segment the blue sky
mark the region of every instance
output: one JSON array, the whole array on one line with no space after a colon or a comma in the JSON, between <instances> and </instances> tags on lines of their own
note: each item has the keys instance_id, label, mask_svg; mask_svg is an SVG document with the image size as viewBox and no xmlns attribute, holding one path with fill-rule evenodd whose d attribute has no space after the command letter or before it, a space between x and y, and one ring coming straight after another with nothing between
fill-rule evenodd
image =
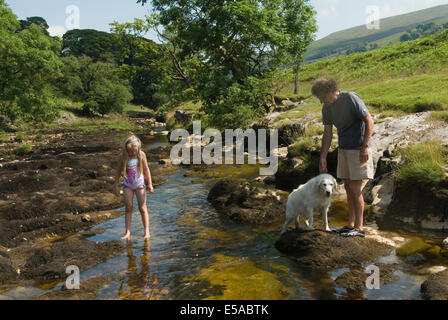
<instances>
[{"instance_id":1,"label":"blue sky","mask_svg":"<svg viewBox=\"0 0 448 320\"><path fill-rule=\"evenodd\" d=\"M30 16L41 16L47 20L52 35L62 35L67 29L66 21L68 16L66 12L67 7L74 5L79 8L79 21L81 29L95 29L103 31L109 31L109 23L115 20L122 22L133 21L134 17L141 18L148 13L148 4L144 8L134 0L27 0L5 0L20 20ZM448 0L310 0L317 12L317 20L319 28L317 40L331 33L367 23L366 22L368 14L366 10L368 6L373 5L378 7L381 18L392 16L423 9L443 4L448 4ZM150 33L149 38L154 38Z\"/></svg>"}]
</instances>

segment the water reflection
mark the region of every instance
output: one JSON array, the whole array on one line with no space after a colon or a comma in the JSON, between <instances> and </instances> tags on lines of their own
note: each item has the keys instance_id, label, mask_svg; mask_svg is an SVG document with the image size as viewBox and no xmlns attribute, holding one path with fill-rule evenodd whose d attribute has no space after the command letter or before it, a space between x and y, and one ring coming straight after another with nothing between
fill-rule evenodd
<instances>
[{"instance_id":1,"label":"water reflection","mask_svg":"<svg viewBox=\"0 0 448 320\"><path fill-rule=\"evenodd\" d=\"M140 257L140 268L138 268L137 258L134 254L134 249L132 245L132 241L128 240L126 244L128 264L125 274L126 278L122 281L118 290L118 295L123 299L151 299L156 291L154 289L159 285L157 274L151 274L151 244L150 240L145 240L144 243L142 253Z\"/></svg>"}]
</instances>

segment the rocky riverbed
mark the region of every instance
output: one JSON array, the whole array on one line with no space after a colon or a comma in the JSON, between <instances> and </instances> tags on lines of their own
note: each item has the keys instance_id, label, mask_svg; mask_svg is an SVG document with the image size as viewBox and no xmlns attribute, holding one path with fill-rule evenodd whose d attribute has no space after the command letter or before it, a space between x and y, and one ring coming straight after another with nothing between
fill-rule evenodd
<instances>
[{"instance_id":1,"label":"rocky riverbed","mask_svg":"<svg viewBox=\"0 0 448 320\"><path fill-rule=\"evenodd\" d=\"M283 176L258 177L259 166L242 165L182 166L180 175L169 159L171 146L155 143L146 131L138 132L145 145L151 141L151 147L144 150L152 164L151 171L156 189L162 189L150 205L150 220L155 229L153 268L165 268L164 275L153 281L160 298L276 298L343 298L347 299L404 298L444 299L445 286L443 270L448 266L448 246L444 245L440 234L432 235L418 231L422 226L408 219L408 213L414 206L412 200L403 205L404 211L393 205L401 203L392 175L401 162L395 151L409 141L423 141L445 136L446 125L428 120L428 113L398 118L380 119L375 128L377 133L374 137L376 178L365 186L367 233L366 239L347 239L317 230L313 232L291 230L280 236L288 191L315 174L315 167L282 151ZM134 275L134 254L123 260L130 248L118 239L123 227L121 199L112 194L113 179L121 142L129 132L118 130L95 132L61 129L26 133L26 143L31 144L31 150L23 154L11 152L24 142L9 133L0 145L0 292L41 282L40 288L53 288L65 275L65 268L72 263L95 275L82 282L82 291L57 290L51 289L43 295L30 297L41 299L93 299L108 293L117 296L107 288L127 281L132 290L141 286L140 275ZM346 223L346 208L343 190L335 196L329 215L331 227L340 227ZM373 264L381 270L381 287L385 287L383 296L365 290L366 267ZM290 133L297 139L303 132L297 126L283 131L287 142ZM411 228L405 231L393 223L402 214ZM137 294L130 294L130 298L148 298L137 288ZM122 265L112 261L127 261L127 270L124 274ZM439 222L432 218L433 226L440 226ZM177 279L174 285L170 279L172 275ZM125 297L120 286L119 297ZM184 266L193 268L188 274ZM412 197L418 202L418 194ZM381 134L388 129L388 135Z\"/></svg>"},{"instance_id":2,"label":"rocky riverbed","mask_svg":"<svg viewBox=\"0 0 448 320\"><path fill-rule=\"evenodd\" d=\"M6 134L0 146L0 284L17 283L21 281L59 279L65 274L65 266L75 264L84 269L109 259L123 251L123 244L118 241L112 241L99 245L86 240L84 234L73 236L72 235L100 223L120 216L122 212L116 209L122 206L122 199L113 194L114 177L122 141L130 133L122 130L106 130L99 132L92 132L74 129L57 129L44 131L22 133L22 139L17 139L15 134ZM151 168L153 182L156 187L166 181L159 176L179 170L169 164ZM169 157L169 148L159 147L145 150L150 162L157 162L161 159ZM22 153L13 151L25 142L32 147L28 152Z\"/></svg>"}]
</instances>

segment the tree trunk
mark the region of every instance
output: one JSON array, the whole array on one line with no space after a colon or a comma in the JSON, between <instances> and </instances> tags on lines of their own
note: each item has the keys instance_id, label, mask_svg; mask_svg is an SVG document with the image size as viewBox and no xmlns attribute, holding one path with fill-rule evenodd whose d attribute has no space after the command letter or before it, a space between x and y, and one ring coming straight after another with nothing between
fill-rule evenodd
<instances>
[{"instance_id":1,"label":"tree trunk","mask_svg":"<svg viewBox=\"0 0 448 320\"><path fill-rule=\"evenodd\" d=\"M296 65L294 68L295 79L294 84L294 95L297 95L299 92L299 69L300 69L299 65Z\"/></svg>"}]
</instances>

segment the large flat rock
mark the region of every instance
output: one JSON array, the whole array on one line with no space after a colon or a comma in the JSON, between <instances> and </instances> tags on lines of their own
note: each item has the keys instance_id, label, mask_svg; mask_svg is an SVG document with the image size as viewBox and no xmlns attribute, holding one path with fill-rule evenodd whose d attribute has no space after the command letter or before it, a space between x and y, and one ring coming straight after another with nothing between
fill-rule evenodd
<instances>
[{"instance_id":1,"label":"large flat rock","mask_svg":"<svg viewBox=\"0 0 448 320\"><path fill-rule=\"evenodd\" d=\"M297 257L300 264L307 267L329 269L358 266L374 261L383 256L388 254L392 251L393 247L369 238L345 238L335 233L330 233L316 230L311 232L298 230L284 232L275 244L276 248L282 252Z\"/></svg>"}]
</instances>

